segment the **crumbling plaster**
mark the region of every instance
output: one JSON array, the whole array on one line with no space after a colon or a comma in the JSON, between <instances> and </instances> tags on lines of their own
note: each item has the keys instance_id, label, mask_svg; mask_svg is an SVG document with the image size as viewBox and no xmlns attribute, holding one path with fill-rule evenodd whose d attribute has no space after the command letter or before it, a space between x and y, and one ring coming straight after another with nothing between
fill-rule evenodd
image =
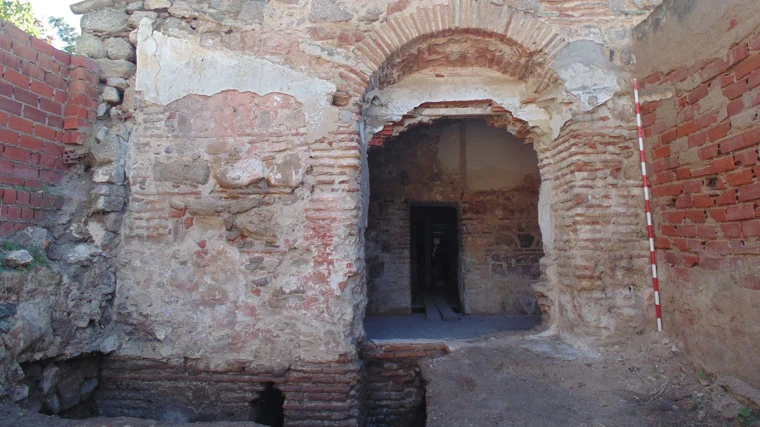
<instances>
[{"instance_id":1,"label":"crumbling plaster","mask_svg":"<svg viewBox=\"0 0 760 427\"><path fill-rule=\"evenodd\" d=\"M260 94L279 93L291 95L305 106L308 137L312 139L320 139L336 129L339 110L331 105L332 95L336 90L335 84L250 55L201 46L201 36L183 32L182 38L155 31L149 18L143 18L138 29L136 90L140 92L144 101L160 105L166 105L190 95L212 95L227 90Z\"/></svg>"}]
</instances>

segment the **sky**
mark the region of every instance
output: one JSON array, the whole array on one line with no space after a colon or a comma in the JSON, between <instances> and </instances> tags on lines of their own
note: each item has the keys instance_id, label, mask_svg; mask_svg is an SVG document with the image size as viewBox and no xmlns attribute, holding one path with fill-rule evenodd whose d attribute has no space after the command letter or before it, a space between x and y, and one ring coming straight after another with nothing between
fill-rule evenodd
<instances>
[{"instance_id":1,"label":"sky","mask_svg":"<svg viewBox=\"0 0 760 427\"><path fill-rule=\"evenodd\" d=\"M81 0L29 0L33 7L34 13L37 18L44 18L43 21L47 26L47 16L61 17L64 18L67 22L79 31L80 29L80 20L81 16L74 15L69 8L71 4L76 3ZM62 47L56 39L53 44L57 47ZM51 31L49 32L52 34L55 32Z\"/></svg>"}]
</instances>

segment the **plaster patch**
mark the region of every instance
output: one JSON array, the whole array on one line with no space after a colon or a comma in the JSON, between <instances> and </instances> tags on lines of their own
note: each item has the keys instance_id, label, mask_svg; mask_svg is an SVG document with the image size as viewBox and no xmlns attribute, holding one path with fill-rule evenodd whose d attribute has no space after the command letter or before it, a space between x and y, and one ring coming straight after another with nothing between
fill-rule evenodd
<instances>
[{"instance_id":1,"label":"plaster patch","mask_svg":"<svg viewBox=\"0 0 760 427\"><path fill-rule=\"evenodd\" d=\"M221 50L205 48L201 46L199 37L187 34L182 40L153 30L149 19L142 19L138 35L136 91L142 92L145 101L161 105L167 105L186 96L195 94L209 96L228 90L234 90L265 95L269 93L282 93L290 95L306 106L307 130L311 138L318 139L337 129L339 109L331 105L331 95L338 89L334 84L255 57Z\"/></svg>"},{"instance_id":2,"label":"plaster patch","mask_svg":"<svg viewBox=\"0 0 760 427\"><path fill-rule=\"evenodd\" d=\"M397 121L423 103L432 102L482 100L491 99L512 113L516 118L526 121L532 126L536 126L549 135L557 135L561 124L552 120L551 114L545 109L535 104L525 104L521 101L529 96L529 91L525 83L505 76L500 73L477 68L477 73L471 75L447 73L445 78L439 78L427 73L419 73L381 90L374 90L365 95L366 100L376 99L365 115L367 122L365 137L369 138L382 129L386 122Z\"/></svg>"},{"instance_id":3,"label":"plaster patch","mask_svg":"<svg viewBox=\"0 0 760 427\"><path fill-rule=\"evenodd\" d=\"M569 44L557 57L552 66L565 84L566 89L581 99L584 110L589 111L611 99L620 88L617 81L620 71L615 65L606 58L602 51L602 46L590 40L580 40Z\"/></svg>"}]
</instances>

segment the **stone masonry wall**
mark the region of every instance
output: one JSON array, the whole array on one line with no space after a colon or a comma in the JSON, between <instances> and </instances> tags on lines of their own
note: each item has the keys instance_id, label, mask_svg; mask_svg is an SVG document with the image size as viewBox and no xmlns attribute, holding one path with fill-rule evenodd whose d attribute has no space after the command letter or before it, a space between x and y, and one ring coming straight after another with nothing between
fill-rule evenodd
<instances>
[{"instance_id":1,"label":"stone masonry wall","mask_svg":"<svg viewBox=\"0 0 760 427\"><path fill-rule=\"evenodd\" d=\"M726 1L717 8L715 2L695 1L686 6L670 1L636 29L636 55L640 59L637 74L643 81L645 134L656 230L656 245L662 296L664 330L678 339L689 358L711 372L737 376L760 388L757 350L760 346L760 211L760 171L758 163L760 140L760 31L760 5L751 1ZM684 52L682 40L690 40ZM661 56L663 51L675 54Z\"/></svg>"},{"instance_id":2,"label":"stone masonry wall","mask_svg":"<svg viewBox=\"0 0 760 427\"><path fill-rule=\"evenodd\" d=\"M0 207L0 258L4 262L0 266L0 397L6 396L32 409L43 408L48 414L69 410L90 396L96 384L97 367L81 375L77 367L60 361L86 354L112 351L116 342L107 338L112 329L111 303L115 286L115 267L112 256L125 200L90 168L96 163L114 163L113 151L106 162L100 142L108 136L106 132L95 132L106 121L107 103L100 95L98 64L89 58L62 52L3 21L0 33L0 63L3 78L0 82ZM122 162L120 182L124 180Z\"/></svg>"},{"instance_id":3,"label":"stone masonry wall","mask_svg":"<svg viewBox=\"0 0 760 427\"><path fill-rule=\"evenodd\" d=\"M509 170L509 159L528 162L532 159L516 149L523 143L502 130L483 134L484 120L441 122L428 127L414 128L369 153L370 201L366 249L368 276L368 312L374 314L409 313L411 309L410 240L410 210L412 202L429 202L448 203L459 211L461 274L465 310L472 314L521 313L522 301L534 298L530 283L540 276L541 236L538 224L538 194L539 180L536 158L533 174L529 164L520 171ZM479 159L474 154L481 150L497 160L498 168L477 168ZM461 126L465 127L467 157L460 162ZM501 153L491 149L491 144L506 145ZM499 189L478 189L476 185L485 185ZM491 182L494 176L502 178L502 182ZM487 179L482 175L483 171L490 175Z\"/></svg>"},{"instance_id":4,"label":"stone masonry wall","mask_svg":"<svg viewBox=\"0 0 760 427\"><path fill-rule=\"evenodd\" d=\"M65 198L49 191L47 187L60 184L68 167L64 152L67 144L78 143L83 140L83 134L95 120L95 110L98 102L97 67L90 59L57 50L46 42L29 35L5 21L0 21L0 70L2 77L0 84L0 235L22 230L31 225L45 224L63 205Z\"/></svg>"}]
</instances>

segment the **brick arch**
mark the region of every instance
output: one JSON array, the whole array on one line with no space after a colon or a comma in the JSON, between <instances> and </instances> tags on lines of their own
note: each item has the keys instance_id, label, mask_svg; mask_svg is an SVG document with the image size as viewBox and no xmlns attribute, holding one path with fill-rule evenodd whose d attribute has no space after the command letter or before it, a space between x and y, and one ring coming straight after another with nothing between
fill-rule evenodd
<instances>
[{"instance_id":1,"label":"brick arch","mask_svg":"<svg viewBox=\"0 0 760 427\"><path fill-rule=\"evenodd\" d=\"M428 37L435 34L461 30L473 30L482 34L491 33L496 37L509 41L508 44L519 48L524 57L534 61L534 67L529 76L522 76L533 79L537 93L556 81L556 76L543 65L548 62L567 45L567 40L549 25L531 14L487 1L467 0L450 0L448 3L434 6L420 6L390 15L386 21L376 24L373 30L357 46L361 59L367 67L370 75L375 75L394 54L417 39Z\"/></svg>"}]
</instances>

